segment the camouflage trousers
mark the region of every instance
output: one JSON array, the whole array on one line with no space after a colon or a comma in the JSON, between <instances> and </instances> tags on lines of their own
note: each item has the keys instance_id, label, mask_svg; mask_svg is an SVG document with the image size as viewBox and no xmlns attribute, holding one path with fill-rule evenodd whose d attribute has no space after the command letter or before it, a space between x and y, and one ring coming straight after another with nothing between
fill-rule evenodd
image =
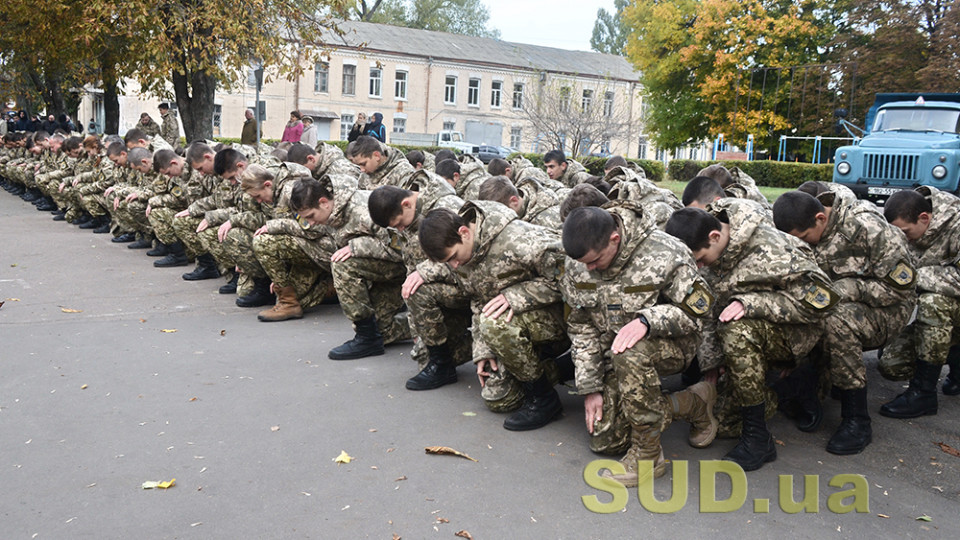
<instances>
[{"instance_id":1,"label":"camouflage trousers","mask_svg":"<svg viewBox=\"0 0 960 540\"><path fill-rule=\"evenodd\" d=\"M333 262L331 266L334 284L343 311L347 318L354 322L375 316L385 344L411 339L412 336L407 313L401 313L404 303L399 291L406 276L406 267L400 262L353 256L343 261Z\"/></svg>"},{"instance_id":2,"label":"camouflage trousers","mask_svg":"<svg viewBox=\"0 0 960 540\"><path fill-rule=\"evenodd\" d=\"M631 425L627 419L620 404L622 399L617 376L615 370L609 370L604 374L602 394L603 403L601 420L593 425L593 432L589 441L590 450L596 453L607 455L620 455L627 451L630 444Z\"/></svg>"},{"instance_id":3,"label":"camouflage trousers","mask_svg":"<svg viewBox=\"0 0 960 540\"><path fill-rule=\"evenodd\" d=\"M80 194L81 205L87 213L95 217L100 217L108 214L109 212L112 216L112 205L102 193L92 193L90 194Z\"/></svg>"},{"instance_id":4,"label":"camouflage trousers","mask_svg":"<svg viewBox=\"0 0 960 540\"><path fill-rule=\"evenodd\" d=\"M730 392L734 407L739 411L739 407L756 405L767 401L766 368L791 368L812 350L823 335L823 330L820 325L777 324L761 319L742 319L719 325L717 330L731 387Z\"/></svg>"},{"instance_id":5,"label":"camouflage trousers","mask_svg":"<svg viewBox=\"0 0 960 540\"><path fill-rule=\"evenodd\" d=\"M158 241L163 244L170 245L179 241L173 223L174 219L174 215L182 210L182 208L158 207L160 208L151 208L148 218L150 224Z\"/></svg>"},{"instance_id":6,"label":"camouflage trousers","mask_svg":"<svg viewBox=\"0 0 960 540\"><path fill-rule=\"evenodd\" d=\"M195 247L200 253L210 253L217 262L222 275L229 281L229 276L237 273L238 264L229 252L225 243L221 243L218 238L218 226L211 226L199 233L195 233L200 245ZM245 296L253 290L253 282L248 275L241 273L238 280L237 291L237 296ZM187 227L186 223L178 225L177 221L182 218L177 218L174 226ZM191 221L193 218L185 218Z\"/></svg>"},{"instance_id":7,"label":"camouflage trousers","mask_svg":"<svg viewBox=\"0 0 960 540\"><path fill-rule=\"evenodd\" d=\"M951 346L960 344L960 300L935 293L923 293L919 295L916 320L907 327L885 347L878 363L878 368L882 376L890 380L908 380L912 378L917 359L933 365L944 365Z\"/></svg>"},{"instance_id":8,"label":"camouflage trousers","mask_svg":"<svg viewBox=\"0 0 960 540\"><path fill-rule=\"evenodd\" d=\"M471 347L469 332L472 316L469 297L456 285L446 283L435 282L422 284L406 301L411 314L411 324L414 335L421 339L426 346L438 346L447 343L453 348Z\"/></svg>"},{"instance_id":9,"label":"camouflage trousers","mask_svg":"<svg viewBox=\"0 0 960 540\"><path fill-rule=\"evenodd\" d=\"M251 278L268 278L266 272L256 257L253 248L253 231L238 227L233 227L228 232L225 239L220 245L225 258L230 265L238 267L242 273ZM217 233L217 228L212 227L203 233L212 230L213 240L218 242ZM212 242L207 244L212 247Z\"/></svg>"},{"instance_id":10,"label":"camouflage trousers","mask_svg":"<svg viewBox=\"0 0 960 540\"><path fill-rule=\"evenodd\" d=\"M741 435L742 423L741 404L734 396L734 385L730 382L729 377L720 377L717 388L717 399L714 409L714 414L718 421L718 438L737 438ZM778 396L770 387L765 386L762 390L764 396L765 410L765 418L768 420L774 416L778 409Z\"/></svg>"},{"instance_id":11,"label":"camouflage trousers","mask_svg":"<svg viewBox=\"0 0 960 540\"><path fill-rule=\"evenodd\" d=\"M145 235L153 235L153 230L151 224L145 213L147 202L139 199L135 199L128 203L121 196L118 207L114 210L114 215L123 230L128 231L141 233ZM112 207L112 199L118 197L114 194L107 198Z\"/></svg>"},{"instance_id":12,"label":"camouflage trousers","mask_svg":"<svg viewBox=\"0 0 960 540\"><path fill-rule=\"evenodd\" d=\"M899 335L911 317L914 307L914 302L905 302L899 305L879 308L856 302L842 302L834 308L832 313L825 320L824 351L829 363L831 383L842 389L851 389L864 388L866 384L866 369L863 360L863 350L882 347L889 341Z\"/></svg>"},{"instance_id":13,"label":"camouflage trousers","mask_svg":"<svg viewBox=\"0 0 960 540\"><path fill-rule=\"evenodd\" d=\"M333 280L329 266L322 268L306 254L295 237L288 235L279 235L264 234L254 237L253 246L254 252L268 276L276 287L293 287L302 308L307 308L319 305L325 298L333 294ZM336 247L332 239L327 238L329 251L327 258L334 252Z\"/></svg>"},{"instance_id":14,"label":"camouflage trousers","mask_svg":"<svg viewBox=\"0 0 960 540\"><path fill-rule=\"evenodd\" d=\"M521 382L531 382L540 378L544 373L539 351L541 346L564 342L569 343L563 318L563 304L558 303L544 308L536 309L517 314L508 322L505 314L493 319L478 313L473 316L473 330L475 339L480 339L493 352L499 364L505 366L509 372Z\"/></svg>"},{"instance_id":15,"label":"camouflage trousers","mask_svg":"<svg viewBox=\"0 0 960 540\"><path fill-rule=\"evenodd\" d=\"M172 227L176 237L184 247L187 256L193 258L208 253L208 251L196 230L203 218L194 218L187 216L185 217L174 217L172 220Z\"/></svg>"}]
</instances>

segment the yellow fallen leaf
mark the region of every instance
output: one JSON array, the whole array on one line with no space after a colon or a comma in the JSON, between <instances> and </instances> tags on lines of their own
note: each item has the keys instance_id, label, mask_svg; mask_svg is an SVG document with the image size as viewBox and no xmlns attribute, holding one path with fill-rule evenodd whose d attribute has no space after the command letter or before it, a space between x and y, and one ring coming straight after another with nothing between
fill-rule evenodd
<instances>
[{"instance_id":1,"label":"yellow fallen leaf","mask_svg":"<svg viewBox=\"0 0 960 540\"><path fill-rule=\"evenodd\" d=\"M6 300L13 302L17 302L22 301L18 298L7 298Z\"/></svg>"},{"instance_id":2,"label":"yellow fallen leaf","mask_svg":"<svg viewBox=\"0 0 960 540\"><path fill-rule=\"evenodd\" d=\"M88 387L89 386L85 384L81 386L81 389L87 389Z\"/></svg>"},{"instance_id":3,"label":"yellow fallen leaf","mask_svg":"<svg viewBox=\"0 0 960 540\"><path fill-rule=\"evenodd\" d=\"M877 514L878 517L888 519L890 518L890 516L885 514L879 513L881 514Z\"/></svg>"},{"instance_id":4,"label":"yellow fallen leaf","mask_svg":"<svg viewBox=\"0 0 960 540\"><path fill-rule=\"evenodd\" d=\"M477 460L471 457L466 454L449 447L441 446L434 446L430 447L426 447L424 451L428 454L451 455L461 457L468 459L472 461L477 462Z\"/></svg>"},{"instance_id":5,"label":"yellow fallen leaf","mask_svg":"<svg viewBox=\"0 0 960 540\"><path fill-rule=\"evenodd\" d=\"M177 332L177 329L162 329L161 332L166 333L173 333Z\"/></svg>"},{"instance_id":6,"label":"yellow fallen leaf","mask_svg":"<svg viewBox=\"0 0 960 540\"><path fill-rule=\"evenodd\" d=\"M65 313L79 313L83 311L74 309L66 308L61 307L61 311Z\"/></svg>"},{"instance_id":7,"label":"yellow fallen leaf","mask_svg":"<svg viewBox=\"0 0 960 540\"><path fill-rule=\"evenodd\" d=\"M167 489L174 486L175 484L175 479L171 479L170 481L166 481L158 483L157 487L161 489Z\"/></svg>"},{"instance_id":8,"label":"yellow fallen leaf","mask_svg":"<svg viewBox=\"0 0 960 540\"><path fill-rule=\"evenodd\" d=\"M188 400L189 402L193 402L198 400L198 398L197 397L193 397Z\"/></svg>"},{"instance_id":9,"label":"yellow fallen leaf","mask_svg":"<svg viewBox=\"0 0 960 540\"><path fill-rule=\"evenodd\" d=\"M337 463L338 465L344 463L350 463L354 458L348 455L345 451L341 451L340 455L337 456L333 461Z\"/></svg>"},{"instance_id":10,"label":"yellow fallen leaf","mask_svg":"<svg viewBox=\"0 0 960 540\"><path fill-rule=\"evenodd\" d=\"M469 411L461 413L463 416L472 417L473 417L478 415L474 412Z\"/></svg>"}]
</instances>

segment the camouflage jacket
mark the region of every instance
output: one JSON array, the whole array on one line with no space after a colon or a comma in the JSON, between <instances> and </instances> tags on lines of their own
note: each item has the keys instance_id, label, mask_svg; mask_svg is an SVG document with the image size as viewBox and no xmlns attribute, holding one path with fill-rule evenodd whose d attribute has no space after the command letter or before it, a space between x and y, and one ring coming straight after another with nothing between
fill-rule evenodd
<instances>
[{"instance_id":1,"label":"camouflage jacket","mask_svg":"<svg viewBox=\"0 0 960 540\"><path fill-rule=\"evenodd\" d=\"M827 224L818 243L813 249L819 265L833 281L834 289L841 293L846 300L864 303L871 306L880 307L915 301L916 264L905 237L900 230L887 223L883 217L860 204L851 192L830 191L820 194L818 198L823 205L830 208Z\"/></svg>"},{"instance_id":2,"label":"camouflage jacket","mask_svg":"<svg viewBox=\"0 0 960 540\"><path fill-rule=\"evenodd\" d=\"M466 222L475 222L474 244L471 259L455 270L467 294L471 296L471 306L476 327L484 305L499 294L503 294L516 314L547 307L562 301L558 281L563 272L566 258L558 231L530 224L519 219L513 211L501 204L490 201L467 201L459 212ZM474 337L473 358L475 362L494 356L488 346Z\"/></svg>"},{"instance_id":3,"label":"camouflage jacket","mask_svg":"<svg viewBox=\"0 0 960 540\"><path fill-rule=\"evenodd\" d=\"M150 137L155 137L160 134L161 130L160 126L156 122L151 116L149 119L149 123L147 124L138 123L136 127L142 131Z\"/></svg>"},{"instance_id":4,"label":"camouflage jacket","mask_svg":"<svg viewBox=\"0 0 960 540\"><path fill-rule=\"evenodd\" d=\"M479 188L483 181L490 177L482 163L477 158L467 155L459 156L460 168L460 176L455 188L457 196L466 201L476 200L479 195Z\"/></svg>"},{"instance_id":5,"label":"camouflage jacket","mask_svg":"<svg viewBox=\"0 0 960 540\"><path fill-rule=\"evenodd\" d=\"M562 177L557 180L566 187L571 188L586 181L591 176L582 164L572 159L567 159L567 167Z\"/></svg>"},{"instance_id":6,"label":"camouflage jacket","mask_svg":"<svg viewBox=\"0 0 960 540\"><path fill-rule=\"evenodd\" d=\"M329 229L338 249L349 245L353 256L397 262L403 262L399 243L392 238L387 230L376 225L370 216L368 205L370 191L358 189L356 179L347 175L329 175L320 181L331 185L333 196L333 210L326 225Z\"/></svg>"},{"instance_id":7,"label":"camouflage jacket","mask_svg":"<svg viewBox=\"0 0 960 540\"><path fill-rule=\"evenodd\" d=\"M515 185L526 178L531 176L537 180L543 185L549 189L556 191L568 188L563 183L556 180L551 179L544 170L536 167L528 160L520 155L519 155L510 160L510 166L512 170L512 179Z\"/></svg>"},{"instance_id":8,"label":"camouflage jacket","mask_svg":"<svg viewBox=\"0 0 960 540\"><path fill-rule=\"evenodd\" d=\"M386 145L381 143L382 153L386 158L385 162L374 172L369 174L365 173L361 173L359 177L359 189L370 190L383 185L392 185L397 186L401 185L406 178L415 172L415 170L406 158L404 154L395 148Z\"/></svg>"},{"instance_id":9,"label":"camouflage jacket","mask_svg":"<svg viewBox=\"0 0 960 540\"><path fill-rule=\"evenodd\" d=\"M616 167L607 172L603 179L612 186L607 198L613 200L630 200L638 202L643 206L645 213L661 230L665 228L666 223L673 212L682 208L682 204L671 191L657 187L654 183L648 180L629 167Z\"/></svg>"},{"instance_id":10,"label":"camouflage jacket","mask_svg":"<svg viewBox=\"0 0 960 540\"><path fill-rule=\"evenodd\" d=\"M778 231L769 221L756 203L725 197L709 205L707 211L716 216L726 215L731 230L728 245L719 258L702 273L716 296L714 319L735 299L744 305L746 319L764 319L776 324L817 324L841 298L832 287L829 277L820 269L809 247L797 238Z\"/></svg>"},{"instance_id":11,"label":"camouflage jacket","mask_svg":"<svg viewBox=\"0 0 960 540\"><path fill-rule=\"evenodd\" d=\"M316 149L318 156L318 165L312 172L314 178L318 180L326 175L347 175L358 179L360 175L360 169L346 158L341 150L337 147L322 141L317 144Z\"/></svg>"},{"instance_id":12,"label":"camouflage jacket","mask_svg":"<svg viewBox=\"0 0 960 540\"><path fill-rule=\"evenodd\" d=\"M416 213L413 222L402 231L397 232L404 262L409 274L418 269L425 280L434 281L449 273L448 265L430 262L423 252L419 241L418 232L422 217L434 209L441 208L446 208L456 212L464 203L445 179L432 173L422 169L411 175L401 187L417 193Z\"/></svg>"},{"instance_id":13,"label":"camouflage jacket","mask_svg":"<svg viewBox=\"0 0 960 540\"><path fill-rule=\"evenodd\" d=\"M910 246L918 260L918 290L936 293L955 298L960 298L960 198L928 186L920 186L917 191L932 201L933 208L931 221L926 231L918 240L911 242Z\"/></svg>"},{"instance_id":14,"label":"camouflage jacket","mask_svg":"<svg viewBox=\"0 0 960 540\"><path fill-rule=\"evenodd\" d=\"M224 179L215 175L205 175L204 183L213 184L208 195L193 201L187 209L191 218L201 218L206 220L209 226L218 226L229 219L231 215L237 212L241 204L243 193L239 183Z\"/></svg>"},{"instance_id":15,"label":"camouflage jacket","mask_svg":"<svg viewBox=\"0 0 960 540\"><path fill-rule=\"evenodd\" d=\"M754 179L737 167L733 167L729 171L735 183L727 188L733 190L737 197L752 200L760 204L768 210L772 210L772 206L764 195L760 192Z\"/></svg>"},{"instance_id":16,"label":"camouflage jacket","mask_svg":"<svg viewBox=\"0 0 960 540\"><path fill-rule=\"evenodd\" d=\"M160 136L172 149L179 145L179 135L180 137L179 126L177 120L177 116L175 111L170 110L165 114L161 114L162 122L160 130Z\"/></svg>"},{"instance_id":17,"label":"camouflage jacket","mask_svg":"<svg viewBox=\"0 0 960 540\"><path fill-rule=\"evenodd\" d=\"M560 200L556 193L546 188L531 176L517 183L516 187L522 198L522 205L517 214L523 221L557 230L562 228L559 209Z\"/></svg>"},{"instance_id":18,"label":"camouflage jacket","mask_svg":"<svg viewBox=\"0 0 960 540\"><path fill-rule=\"evenodd\" d=\"M605 372L613 369L610 350L617 333L624 325L641 316L649 322L649 338L674 338L700 334L700 319L711 312L713 297L705 281L698 272L690 250L675 238L657 229L649 219L642 215L642 207L635 201L609 210L617 221L621 237L619 250L610 267L602 271L589 271L584 263L568 258L561 284L563 296L571 311L567 321L576 369L577 392L583 395L601 391Z\"/></svg>"},{"instance_id":19,"label":"camouflage jacket","mask_svg":"<svg viewBox=\"0 0 960 540\"><path fill-rule=\"evenodd\" d=\"M169 208L179 211L186 209L192 202L209 194L209 186L205 185L202 174L185 166L180 176L172 177L157 173L151 186L147 192L150 194L148 202L153 209L162 207Z\"/></svg>"},{"instance_id":20,"label":"camouflage jacket","mask_svg":"<svg viewBox=\"0 0 960 540\"><path fill-rule=\"evenodd\" d=\"M303 230L289 204L290 195L295 181L299 178L310 177L310 172L304 167L295 163L284 162L266 167L274 176L272 183L272 203L258 203L246 194L242 198L240 211L228 217L233 227L241 227L251 231L255 231L271 222L267 232L271 234L280 234L284 232L294 234Z\"/></svg>"}]
</instances>

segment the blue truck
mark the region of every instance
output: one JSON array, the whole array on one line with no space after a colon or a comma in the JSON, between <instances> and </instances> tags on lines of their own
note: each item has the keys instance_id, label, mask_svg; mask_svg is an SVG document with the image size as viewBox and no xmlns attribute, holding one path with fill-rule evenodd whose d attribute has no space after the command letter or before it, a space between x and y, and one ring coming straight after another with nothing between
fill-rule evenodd
<instances>
[{"instance_id":1,"label":"blue truck","mask_svg":"<svg viewBox=\"0 0 960 540\"><path fill-rule=\"evenodd\" d=\"M875 102L866 115L864 136L855 145L839 147L835 153L833 181L850 187L859 198L868 199L880 205L894 192L926 185L960 195L960 117L960 94L953 93L947 94L882 93L876 95Z\"/></svg>"}]
</instances>

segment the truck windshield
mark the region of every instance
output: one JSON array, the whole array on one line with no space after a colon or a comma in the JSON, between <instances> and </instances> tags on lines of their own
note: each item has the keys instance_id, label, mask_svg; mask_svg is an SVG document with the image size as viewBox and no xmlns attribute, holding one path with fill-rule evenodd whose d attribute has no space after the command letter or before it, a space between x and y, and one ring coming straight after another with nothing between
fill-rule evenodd
<instances>
[{"instance_id":1,"label":"truck windshield","mask_svg":"<svg viewBox=\"0 0 960 540\"><path fill-rule=\"evenodd\" d=\"M452 142L463 142L462 139L461 133L457 132L452 132L451 135L450 133Z\"/></svg>"},{"instance_id":2,"label":"truck windshield","mask_svg":"<svg viewBox=\"0 0 960 540\"><path fill-rule=\"evenodd\" d=\"M891 108L879 111L873 128L873 132L898 130L913 131L933 131L958 133L958 118L960 118L960 111L948 109L941 109Z\"/></svg>"}]
</instances>

